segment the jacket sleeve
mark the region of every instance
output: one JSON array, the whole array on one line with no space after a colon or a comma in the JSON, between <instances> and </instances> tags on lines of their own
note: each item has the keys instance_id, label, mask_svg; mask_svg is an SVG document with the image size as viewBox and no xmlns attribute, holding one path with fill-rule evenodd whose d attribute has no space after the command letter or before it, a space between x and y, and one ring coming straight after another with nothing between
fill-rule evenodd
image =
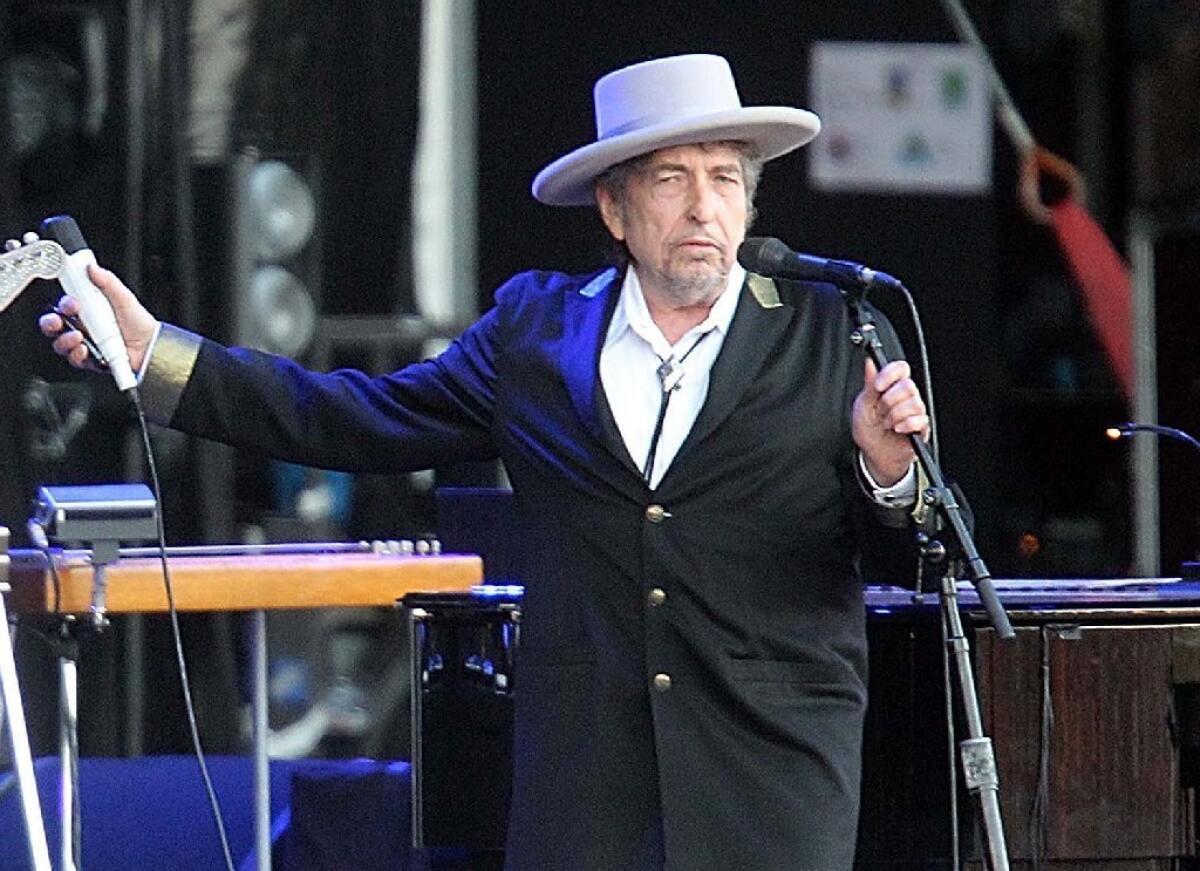
<instances>
[{"instance_id":1,"label":"jacket sleeve","mask_svg":"<svg viewBox=\"0 0 1200 871\"><path fill-rule=\"evenodd\" d=\"M355 472L399 472L464 461L488 460L496 456L492 428L495 400L500 321L498 307L491 310L436 357L375 378L351 369L322 374L305 369L291 360L243 348L228 348L173 327L163 327L143 379L143 401L152 420L189 433L304 465Z\"/></svg>"}]
</instances>

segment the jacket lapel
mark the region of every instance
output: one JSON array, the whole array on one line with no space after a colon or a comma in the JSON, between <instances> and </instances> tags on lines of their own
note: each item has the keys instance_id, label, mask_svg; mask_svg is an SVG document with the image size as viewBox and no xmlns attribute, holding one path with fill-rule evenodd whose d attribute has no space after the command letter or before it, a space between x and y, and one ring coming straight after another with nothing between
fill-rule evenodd
<instances>
[{"instance_id":1,"label":"jacket lapel","mask_svg":"<svg viewBox=\"0 0 1200 871\"><path fill-rule=\"evenodd\" d=\"M560 364L567 389L577 413L589 432L636 475L637 469L621 438L599 381L599 355L618 296L620 272L611 267L565 298L563 337L560 349Z\"/></svg>"},{"instance_id":2,"label":"jacket lapel","mask_svg":"<svg viewBox=\"0 0 1200 871\"><path fill-rule=\"evenodd\" d=\"M793 319L794 307L781 301L777 288L771 279L752 273L747 278L730 329L711 371L707 397L696 421L681 447L671 468L676 467L685 454L715 430L733 411L744 392L758 375L766 358Z\"/></svg>"}]
</instances>

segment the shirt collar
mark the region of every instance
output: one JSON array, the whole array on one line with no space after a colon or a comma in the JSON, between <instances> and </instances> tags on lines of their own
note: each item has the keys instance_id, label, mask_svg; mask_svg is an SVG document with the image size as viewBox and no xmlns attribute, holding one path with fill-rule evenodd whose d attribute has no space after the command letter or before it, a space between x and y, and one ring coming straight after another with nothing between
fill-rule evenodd
<instances>
[{"instance_id":1,"label":"shirt collar","mask_svg":"<svg viewBox=\"0 0 1200 871\"><path fill-rule=\"evenodd\" d=\"M626 271L619 298L610 322L605 341L606 348L621 339L627 330L632 330L649 343L661 357L669 354L670 348L660 330L651 318L635 268L631 265ZM723 335L727 334L736 309L740 290L746 279L746 270L736 261L731 267L724 290L713 305L704 321L691 329L687 335L706 332L714 328Z\"/></svg>"}]
</instances>

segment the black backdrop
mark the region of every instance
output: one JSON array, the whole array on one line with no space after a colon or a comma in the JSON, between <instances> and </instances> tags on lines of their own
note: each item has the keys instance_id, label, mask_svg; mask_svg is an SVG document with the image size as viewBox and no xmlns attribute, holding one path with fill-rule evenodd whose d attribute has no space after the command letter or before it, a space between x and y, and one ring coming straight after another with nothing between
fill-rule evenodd
<instances>
[{"instance_id":1,"label":"black backdrop","mask_svg":"<svg viewBox=\"0 0 1200 871\"><path fill-rule=\"evenodd\" d=\"M478 4L480 293L485 306L494 287L517 270L529 268L591 269L606 249L599 223L587 209L552 209L532 202L528 186L540 166L594 137L590 89L599 75L624 64L673 52L716 51L730 58L745 102L808 105L808 47L816 40L950 41L954 37L937 4L775 2L734 4L709 0L687 2L576 4L568 13L534 0ZM1083 429L1076 404L1024 405L1019 420L1009 420L1012 371L1006 371L1001 335L1004 316L1033 273L1030 262L1055 260L1047 238L1027 229L1013 232L1012 153L998 138L994 194L969 197L828 195L808 187L804 150L769 164L760 194L757 232L781 237L796 248L865 262L905 279L924 317L937 393L944 468L962 484L976 512L980 546L997 574L1030 569L1012 557L1007 505L1017 480L1030 502L1087 502L1094 482L1102 480L1093 457L1070 456L1055 447L1046 416ZM269 4L282 35L266 41L281 64L314 61L312 85L268 76L257 93L288 97L272 109L296 125L287 134L313 134L316 148L335 161L323 176L325 191L338 191L321 216L328 231L324 304L334 311L384 311L407 306L405 260L391 255L407 236L403 223L409 169L399 156L412 147L416 112L417 3L338 3L320 12L310 3ZM96 387L95 426L82 436L75 463L47 469L30 462L20 400L30 371L70 385L80 380L50 355L30 324L53 292L45 287L28 292L0 321L0 519L20 531L34 482L121 478L124 442L99 424L112 417L119 431L127 422L111 391ZM9 233L34 226L38 218L60 209L77 213L94 247L119 267L124 244L121 135L123 4L118 0L78 1L103 16L111 29L112 109L103 132L79 154L79 172L53 194L0 185L0 212ZM1040 139L1070 157L1068 54L1049 46L1038 88L1026 87L1018 66L1009 80ZM146 256L146 292L170 314L168 226ZM992 45L1003 3L967 3ZM875 297L902 330L908 318L895 299ZM3 6L22 15L44 5L31 0ZM157 126L150 157L163 160L162 125ZM160 174L148 184L166 186Z\"/></svg>"},{"instance_id":2,"label":"black backdrop","mask_svg":"<svg viewBox=\"0 0 1200 871\"><path fill-rule=\"evenodd\" d=\"M828 195L808 188L804 150L770 164L760 194L758 232L783 238L798 249L863 261L902 277L916 295L929 337L946 471L961 482L978 518L980 545L999 574L1120 572L1124 539L1122 457L1098 441L1099 425L1122 412L1119 403L1049 395L1013 399L1013 385L1037 367L1018 338L1029 333L1017 308L1045 263L1062 273L1052 242L1018 215L1012 201L1012 153L1002 136L995 145L996 187L989 197ZM565 15L540 2L478 3L480 300L487 306L492 289L515 271L531 267L579 270L596 266L605 248L600 225L589 209L551 209L532 202L528 184L540 166L592 138L591 87L597 76L623 64L667 53L714 50L730 57L746 103L807 104L808 47L818 39L948 41L954 38L937 4L919 8L867 2L726 4L717 1L585 4ZM409 235L404 213L416 120L415 76L419 23L415 4L336 4L321 12L307 4L268 4L277 34L267 33L243 100L238 142L264 140L255 126L265 119L267 146L316 148L323 156L324 311L385 311L411 308L411 281L401 252ZM28 323L52 293L44 288L31 291L0 322L6 451L1 456L0 516L19 530L34 481L119 477L124 465L123 442L93 427L81 436L88 468L33 468L28 461L19 397L31 369L65 383L79 380L50 357ZM89 143L79 164L84 170L53 196L31 196L18 185L4 190L7 226L20 230L50 211L73 210L108 263L121 266L125 240L121 200L122 3L116 0L75 3L99 11L111 27L111 108L103 136ZM1071 53L1049 22L1025 25L1041 38L1040 56L1007 62L1014 7L980 0L968 3L1039 139L1071 158ZM1020 530L1052 514L1086 514L1099 506L1116 521L1104 543L1114 554L1078 550L1055 563L1022 559L1015 547ZM150 227L142 291L170 317L184 305L172 297L171 226ZM95 423L126 423L110 392L83 378L97 397ZM1070 287L1059 287L1067 302L1060 332L1089 343ZM151 113L150 157L161 161L167 146L162 114ZM896 299L874 296L902 330L908 318ZM200 307L218 320L229 307L218 293ZM168 196L164 172L148 180L148 198ZM198 537L185 523L194 510L172 524L177 542ZM149 203L148 214L171 216L170 207Z\"/></svg>"}]
</instances>

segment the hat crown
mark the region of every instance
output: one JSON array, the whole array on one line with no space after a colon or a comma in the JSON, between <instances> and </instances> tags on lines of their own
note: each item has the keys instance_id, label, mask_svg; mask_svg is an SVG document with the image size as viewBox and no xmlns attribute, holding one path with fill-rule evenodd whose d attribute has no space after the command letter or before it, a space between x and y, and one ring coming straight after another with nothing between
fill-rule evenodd
<instances>
[{"instance_id":1,"label":"hat crown","mask_svg":"<svg viewBox=\"0 0 1200 871\"><path fill-rule=\"evenodd\" d=\"M606 75L596 82L594 93L597 138L601 140L667 122L742 108L730 66L724 58L716 55L694 54L657 59L622 68Z\"/></svg>"},{"instance_id":2,"label":"hat crown","mask_svg":"<svg viewBox=\"0 0 1200 871\"><path fill-rule=\"evenodd\" d=\"M772 160L810 141L821 129L818 117L802 109L778 106L742 106L728 61L716 54L689 54L648 61L613 71L598 80L593 91L597 140L572 150L543 168L533 180L532 191L537 200L552 205L593 205L595 178L619 163L664 148L703 142L734 140L747 143L762 160Z\"/></svg>"}]
</instances>

